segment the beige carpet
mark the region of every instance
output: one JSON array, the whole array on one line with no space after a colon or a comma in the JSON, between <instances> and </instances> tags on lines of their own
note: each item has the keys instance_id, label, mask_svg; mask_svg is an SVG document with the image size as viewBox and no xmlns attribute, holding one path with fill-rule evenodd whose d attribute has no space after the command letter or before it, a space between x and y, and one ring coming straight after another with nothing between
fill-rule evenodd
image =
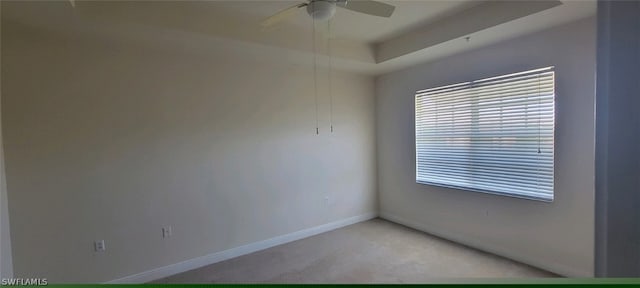
<instances>
[{"instance_id":1,"label":"beige carpet","mask_svg":"<svg viewBox=\"0 0 640 288\"><path fill-rule=\"evenodd\" d=\"M466 278L541 277L558 277L553 274L491 254L482 252L393 223L380 219L374 219L304 239L179 274L157 281L159 283L363 283L425 283L447 278Z\"/></svg>"}]
</instances>

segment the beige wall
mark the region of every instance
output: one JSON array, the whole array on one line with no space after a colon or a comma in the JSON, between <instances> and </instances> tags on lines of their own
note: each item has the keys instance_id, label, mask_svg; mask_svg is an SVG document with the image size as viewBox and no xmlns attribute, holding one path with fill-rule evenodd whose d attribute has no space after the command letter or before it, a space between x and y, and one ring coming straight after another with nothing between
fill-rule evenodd
<instances>
[{"instance_id":1,"label":"beige wall","mask_svg":"<svg viewBox=\"0 0 640 288\"><path fill-rule=\"evenodd\" d=\"M593 276L594 198L594 122L595 20L591 18L528 36L379 77L376 81L376 103L378 188L381 216L463 243L515 259L568 276ZM415 183L414 97L416 90L552 65L556 66L557 92L556 106L555 199L553 204L435 187Z\"/></svg>"},{"instance_id":2,"label":"beige wall","mask_svg":"<svg viewBox=\"0 0 640 288\"><path fill-rule=\"evenodd\" d=\"M13 268L12 259L11 242L9 225L8 202L4 166L4 156L2 151L0 149L0 278L9 278L13 277Z\"/></svg>"},{"instance_id":3,"label":"beige wall","mask_svg":"<svg viewBox=\"0 0 640 288\"><path fill-rule=\"evenodd\" d=\"M8 201L6 185L4 154L2 142L2 129L0 126L0 279L5 278L11 278L13 275L12 252L11 248L10 227L8 208Z\"/></svg>"},{"instance_id":4,"label":"beige wall","mask_svg":"<svg viewBox=\"0 0 640 288\"><path fill-rule=\"evenodd\" d=\"M6 187L6 181L4 163L4 157L2 141L1 112L0 108L0 278L9 278L13 276L12 254L11 247L10 231L9 226L8 201ZM0 51L2 48L2 42L0 38ZM0 81L0 90L1 92L1 79ZM2 98L0 91L0 99Z\"/></svg>"},{"instance_id":5,"label":"beige wall","mask_svg":"<svg viewBox=\"0 0 640 288\"><path fill-rule=\"evenodd\" d=\"M0 278L11 278L13 275L12 252L11 248L10 227L8 208L8 200L6 186L6 182L4 162L4 155L2 145L2 141L1 128L0 130Z\"/></svg>"},{"instance_id":6,"label":"beige wall","mask_svg":"<svg viewBox=\"0 0 640 288\"><path fill-rule=\"evenodd\" d=\"M18 277L48 277L50 282L93 282L106 281L200 256L358 215L375 212L374 78L336 72L334 76L334 134L328 133L328 99L324 90L320 91L320 135L316 135L312 69L308 66L297 66L256 55L245 55L212 46L207 53L191 54L188 49L169 51L96 37L86 38L45 32L15 24L9 27L3 22L2 77L2 110L15 272ZM93 253L94 239L106 239L107 252ZM173 225L173 236L167 240L160 237L163 225Z\"/></svg>"}]
</instances>

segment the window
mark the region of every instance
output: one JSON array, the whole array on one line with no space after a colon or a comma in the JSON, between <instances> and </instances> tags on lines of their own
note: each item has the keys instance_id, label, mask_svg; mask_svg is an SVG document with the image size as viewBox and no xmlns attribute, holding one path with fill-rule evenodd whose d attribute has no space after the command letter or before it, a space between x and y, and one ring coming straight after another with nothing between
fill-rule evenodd
<instances>
[{"instance_id":1,"label":"window","mask_svg":"<svg viewBox=\"0 0 640 288\"><path fill-rule=\"evenodd\" d=\"M554 191L554 68L551 67L419 91L415 95L416 161L416 183L426 184L546 201L553 201Z\"/></svg>"}]
</instances>

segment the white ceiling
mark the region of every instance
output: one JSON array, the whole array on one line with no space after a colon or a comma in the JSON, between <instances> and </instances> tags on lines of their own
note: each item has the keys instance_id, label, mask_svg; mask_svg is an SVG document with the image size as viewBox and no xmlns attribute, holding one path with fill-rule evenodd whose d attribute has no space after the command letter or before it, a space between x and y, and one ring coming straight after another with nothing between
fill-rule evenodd
<instances>
[{"instance_id":1,"label":"white ceiling","mask_svg":"<svg viewBox=\"0 0 640 288\"><path fill-rule=\"evenodd\" d=\"M332 20L332 54L335 68L376 75L473 49L591 16L595 14L595 1L589 0L561 1L545 0L554 5L537 9L541 1L436 1L426 0L404 1L384 0L397 7L392 18L374 17L339 8ZM137 41L149 41L160 46L188 46L205 54L209 45L227 45L231 51L239 53L267 54L300 63L307 63L313 50L311 44L312 21L303 8L297 15L267 31L261 30L259 24L265 18L280 10L298 3L298 1L77 1L75 10L66 1L46 2L2 2L2 19L59 31L89 33L107 33L124 35ZM318 39L327 40L321 35L327 35L320 32ZM465 36L471 36L471 41L464 41ZM326 50L319 49L317 53L324 54ZM317 29L321 31L325 25L319 25Z\"/></svg>"},{"instance_id":2,"label":"white ceiling","mask_svg":"<svg viewBox=\"0 0 640 288\"><path fill-rule=\"evenodd\" d=\"M335 16L330 20L333 28L332 34L334 37L369 43L374 43L387 40L415 28L423 26L463 10L474 6L482 2L478 0L415 0L411 1L403 0L382 0L386 3L396 6L393 16L389 18L371 16L343 9L337 9ZM242 14L258 20L266 18L281 10L303 2L304 1L218 1L205 4L233 13ZM302 29L310 30L313 23L303 7L295 16L287 20L287 24L296 26Z\"/></svg>"}]
</instances>

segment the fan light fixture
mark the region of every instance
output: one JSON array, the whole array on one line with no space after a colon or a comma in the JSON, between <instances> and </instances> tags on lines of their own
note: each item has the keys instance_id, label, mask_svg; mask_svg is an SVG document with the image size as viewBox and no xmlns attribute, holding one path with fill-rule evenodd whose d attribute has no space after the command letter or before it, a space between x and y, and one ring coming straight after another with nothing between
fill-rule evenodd
<instances>
[{"instance_id":1,"label":"fan light fixture","mask_svg":"<svg viewBox=\"0 0 640 288\"><path fill-rule=\"evenodd\" d=\"M301 8L306 7L307 13L316 21L325 21L331 18L335 13L336 7L364 14L388 18L393 14L395 7L385 3L372 0L306 0L306 1L292 6L281 11L267 18L260 23L262 27L266 28L270 27L291 17Z\"/></svg>"},{"instance_id":2,"label":"fan light fixture","mask_svg":"<svg viewBox=\"0 0 640 288\"><path fill-rule=\"evenodd\" d=\"M307 12L314 20L319 21L325 21L333 17L335 13L336 7L335 3L327 1L320 1L316 0L311 2L307 6Z\"/></svg>"}]
</instances>

